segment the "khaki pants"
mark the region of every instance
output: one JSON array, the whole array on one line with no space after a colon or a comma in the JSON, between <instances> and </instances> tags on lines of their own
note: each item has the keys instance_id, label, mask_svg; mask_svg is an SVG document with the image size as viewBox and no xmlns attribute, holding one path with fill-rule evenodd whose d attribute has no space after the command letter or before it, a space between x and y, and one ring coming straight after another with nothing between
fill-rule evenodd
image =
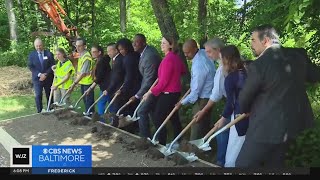
<instances>
[{"instance_id":1,"label":"khaki pants","mask_svg":"<svg viewBox=\"0 0 320 180\"><path fill-rule=\"evenodd\" d=\"M68 89L64 89L58 88L54 91L54 94L53 98L54 96L54 101L55 103L59 103L62 97L66 94L67 90ZM70 99L70 92L64 99L62 103L67 103L65 104L69 105L71 104Z\"/></svg>"},{"instance_id":2,"label":"khaki pants","mask_svg":"<svg viewBox=\"0 0 320 180\"><path fill-rule=\"evenodd\" d=\"M210 113L206 114L203 119L199 122L198 123L194 123L191 127L191 131L190 140L200 139L201 138L205 136L206 134L210 129L210 124L211 114L211 110ZM199 98L194 105L192 111L194 116L198 111L199 111L203 109L207 103L209 99L210 98L203 99Z\"/></svg>"}]
</instances>

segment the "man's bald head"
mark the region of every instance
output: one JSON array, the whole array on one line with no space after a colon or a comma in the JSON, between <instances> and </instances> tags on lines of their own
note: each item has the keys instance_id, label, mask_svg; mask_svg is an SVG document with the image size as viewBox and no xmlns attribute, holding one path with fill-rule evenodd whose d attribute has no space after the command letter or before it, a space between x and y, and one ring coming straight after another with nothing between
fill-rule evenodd
<instances>
[{"instance_id":1,"label":"man's bald head","mask_svg":"<svg viewBox=\"0 0 320 180\"><path fill-rule=\"evenodd\" d=\"M191 60L192 59L193 59L196 54L198 50L198 46L195 40L194 39L190 39L186 41L183 45L183 50L184 54L186 57L186 58Z\"/></svg>"}]
</instances>

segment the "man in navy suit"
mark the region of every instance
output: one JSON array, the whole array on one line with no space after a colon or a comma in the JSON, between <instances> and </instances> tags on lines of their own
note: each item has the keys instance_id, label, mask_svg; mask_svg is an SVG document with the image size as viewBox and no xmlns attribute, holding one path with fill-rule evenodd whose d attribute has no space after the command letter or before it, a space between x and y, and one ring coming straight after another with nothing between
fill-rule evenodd
<instances>
[{"instance_id":1,"label":"man in navy suit","mask_svg":"<svg viewBox=\"0 0 320 180\"><path fill-rule=\"evenodd\" d=\"M37 112L39 113L41 112L43 107L42 102L42 92L44 88L48 102L49 98L51 87L53 80L53 72L51 68L55 63L53 54L48 50L44 50L43 42L40 38L36 38L34 42L35 50L30 53L28 59L28 66L30 70L32 73L32 78L33 86L35 93L35 100L37 108Z\"/></svg>"}]
</instances>

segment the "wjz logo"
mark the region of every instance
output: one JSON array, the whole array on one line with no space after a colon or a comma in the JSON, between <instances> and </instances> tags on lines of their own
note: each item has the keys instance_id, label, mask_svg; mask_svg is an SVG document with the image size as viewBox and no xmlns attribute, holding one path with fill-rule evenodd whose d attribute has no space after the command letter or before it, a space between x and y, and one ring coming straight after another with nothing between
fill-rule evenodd
<instances>
[{"instance_id":1,"label":"wjz logo","mask_svg":"<svg viewBox=\"0 0 320 180\"><path fill-rule=\"evenodd\" d=\"M27 165L29 164L30 152L29 148L13 148L13 157L12 155L13 161L12 160L13 164L14 165Z\"/></svg>"}]
</instances>

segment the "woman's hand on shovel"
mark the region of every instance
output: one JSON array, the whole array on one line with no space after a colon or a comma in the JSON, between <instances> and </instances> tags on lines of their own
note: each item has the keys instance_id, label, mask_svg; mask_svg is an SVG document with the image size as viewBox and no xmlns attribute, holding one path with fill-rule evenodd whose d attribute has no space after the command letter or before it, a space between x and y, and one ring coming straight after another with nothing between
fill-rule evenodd
<instances>
[{"instance_id":1,"label":"woman's hand on shovel","mask_svg":"<svg viewBox=\"0 0 320 180\"><path fill-rule=\"evenodd\" d=\"M132 96L129 100L133 102L137 101L139 99L135 96Z\"/></svg>"},{"instance_id":2,"label":"woman's hand on shovel","mask_svg":"<svg viewBox=\"0 0 320 180\"><path fill-rule=\"evenodd\" d=\"M104 96L107 96L108 93L107 90L105 90L102 92Z\"/></svg>"},{"instance_id":3,"label":"woman's hand on shovel","mask_svg":"<svg viewBox=\"0 0 320 180\"><path fill-rule=\"evenodd\" d=\"M226 118L223 117L223 116L213 125L215 126L219 127L217 128L219 129L225 125L226 123Z\"/></svg>"},{"instance_id":4,"label":"woman's hand on shovel","mask_svg":"<svg viewBox=\"0 0 320 180\"><path fill-rule=\"evenodd\" d=\"M148 98L151 94L151 91L149 91L143 95L143 99L144 101L148 99Z\"/></svg>"}]
</instances>

